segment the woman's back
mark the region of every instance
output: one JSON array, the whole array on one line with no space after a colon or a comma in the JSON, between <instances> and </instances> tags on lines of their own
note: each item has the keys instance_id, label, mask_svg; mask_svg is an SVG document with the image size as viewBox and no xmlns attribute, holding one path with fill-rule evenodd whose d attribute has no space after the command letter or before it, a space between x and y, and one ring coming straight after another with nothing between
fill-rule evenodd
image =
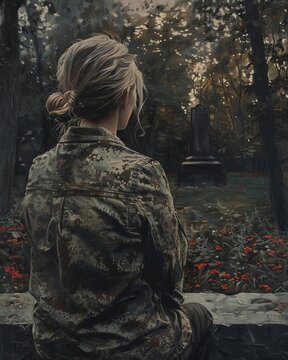
<instances>
[{"instance_id":1,"label":"woman's back","mask_svg":"<svg viewBox=\"0 0 288 360\"><path fill-rule=\"evenodd\" d=\"M56 147L36 158L31 167L25 197L22 204L22 217L31 238L32 249L30 291L37 301L34 314L34 340L39 352L52 359L93 359L166 359L182 351L189 341L191 331L188 318L180 308L183 298L178 294L183 276L182 271L186 253L186 239L175 212L166 177L160 163L128 148L120 139L105 128L86 128L71 126L62 137Z\"/></svg>"}]
</instances>

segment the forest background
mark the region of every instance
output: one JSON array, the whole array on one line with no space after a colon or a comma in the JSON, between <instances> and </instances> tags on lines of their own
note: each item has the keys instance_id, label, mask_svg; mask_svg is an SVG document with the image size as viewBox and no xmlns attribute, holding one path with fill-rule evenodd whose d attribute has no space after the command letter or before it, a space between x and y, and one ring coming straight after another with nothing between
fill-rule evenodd
<instances>
[{"instance_id":1,"label":"forest background","mask_svg":"<svg viewBox=\"0 0 288 360\"><path fill-rule=\"evenodd\" d=\"M48 150L56 144L62 131L56 118L49 117L45 109L45 104L48 94L57 90L56 67L60 55L72 42L104 30L116 31L137 57L139 66L144 75L149 95L145 104L141 122L145 133L135 127L136 119L132 118L127 129L118 134L128 146L160 161L168 175L174 176L179 161L189 154L189 133L192 108L199 103L203 104L209 109L211 128L212 154L225 165L227 172L266 173L269 179L269 196L274 222L280 231L287 231L288 221L288 116L288 73L287 2L283 0L172 0L168 1L152 0L117 1L83 0L1 0L0 5L0 76L0 109L2 116L0 122L0 145L1 149L0 170L0 215L5 215L13 204L13 188L17 183L17 179L21 179L20 187L23 191L29 168L34 157ZM237 236L235 243L242 255L245 246ZM207 265L202 259L196 269L202 271ZM282 260L281 274L286 274ZM274 261L273 266L280 265Z\"/></svg>"}]
</instances>

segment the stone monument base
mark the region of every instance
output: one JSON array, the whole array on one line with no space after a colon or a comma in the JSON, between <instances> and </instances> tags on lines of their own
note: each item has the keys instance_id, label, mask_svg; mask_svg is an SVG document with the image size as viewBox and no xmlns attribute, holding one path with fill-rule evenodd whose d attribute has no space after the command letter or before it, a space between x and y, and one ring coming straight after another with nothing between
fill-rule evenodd
<instances>
[{"instance_id":1,"label":"stone monument base","mask_svg":"<svg viewBox=\"0 0 288 360\"><path fill-rule=\"evenodd\" d=\"M177 172L177 185L186 185L197 186L216 185L214 186L222 185L226 185L227 181L226 172L222 163L216 160L216 158L212 156L188 156L180 165Z\"/></svg>"}]
</instances>

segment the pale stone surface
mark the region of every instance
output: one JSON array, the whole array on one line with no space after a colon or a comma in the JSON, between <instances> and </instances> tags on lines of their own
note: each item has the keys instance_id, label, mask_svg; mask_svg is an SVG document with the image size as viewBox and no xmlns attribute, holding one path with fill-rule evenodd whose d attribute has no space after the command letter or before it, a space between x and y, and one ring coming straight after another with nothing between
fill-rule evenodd
<instances>
[{"instance_id":1,"label":"pale stone surface","mask_svg":"<svg viewBox=\"0 0 288 360\"><path fill-rule=\"evenodd\" d=\"M32 313L35 300L28 292L26 293L6 293L0 294L0 324L11 324L15 325L20 324L32 324Z\"/></svg>"},{"instance_id":2,"label":"pale stone surface","mask_svg":"<svg viewBox=\"0 0 288 360\"><path fill-rule=\"evenodd\" d=\"M267 294L259 293L241 293L234 295L228 295L213 293L184 293L185 302L197 302L202 304L210 310L214 318L214 323L223 325L244 324L254 324L258 325L275 323L273 324L279 324L288 325L288 293L282 293Z\"/></svg>"},{"instance_id":3,"label":"pale stone surface","mask_svg":"<svg viewBox=\"0 0 288 360\"><path fill-rule=\"evenodd\" d=\"M184 293L185 302L197 302L202 304L208 308L212 313L215 324L229 325L238 324L254 324L258 325L274 323L288 325L288 293L282 293L267 294L259 293L241 293L229 296L219 293ZM31 324L33 307L35 302L34 298L28 293L18 293L10 294L8 293L0 294L0 324Z\"/></svg>"}]
</instances>

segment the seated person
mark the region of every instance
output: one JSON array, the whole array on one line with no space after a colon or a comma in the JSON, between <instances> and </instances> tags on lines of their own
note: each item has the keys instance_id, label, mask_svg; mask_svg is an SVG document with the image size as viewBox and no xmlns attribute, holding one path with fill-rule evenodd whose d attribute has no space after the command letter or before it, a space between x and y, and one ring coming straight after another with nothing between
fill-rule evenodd
<instances>
[{"instance_id":1,"label":"seated person","mask_svg":"<svg viewBox=\"0 0 288 360\"><path fill-rule=\"evenodd\" d=\"M92 360L193 359L205 359L208 337L211 331L212 317L208 310L200 304L184 304L182 295L183 269L186 260L187 242L185 232L177 216L166 175L159 162L127 147L117 136L117 131L126 128L131 115L135 111L139 122L139 114L143 105L143 77L135 62L135 58L114 33L102 33L74 43L60 56L57 71L59 91L50 95L46 105L48 112L67 121L66 129L55 147L35 158L30 169L25 195L21 207L21 218L31 244L31 269L29 291L36 300L33 315L33 337L37 352L42 359Z\"/></svg>"}]
</instances>

